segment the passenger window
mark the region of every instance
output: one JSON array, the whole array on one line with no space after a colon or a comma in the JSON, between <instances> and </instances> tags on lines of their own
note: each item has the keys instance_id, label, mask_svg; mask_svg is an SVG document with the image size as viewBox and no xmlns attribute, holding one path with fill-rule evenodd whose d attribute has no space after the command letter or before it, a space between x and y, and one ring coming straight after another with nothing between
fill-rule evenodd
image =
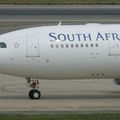
<instances>
[{"instance_id":1,"label":"passenger window","mask_svg":"<svg viewBox=\"0 0 120 120\"><path fill-rule=\"evenodd\" d=\"M96 47L98 47L98 44L96 42Z\"/></svg>"},{"instance_id":2,"label":"passenger window","mask_svg":"<svg viewBox=\"0 0 120 120\"><path fill-rule=\"evenodd\" d=\"M75 45L71 44L71 48L75 47L73 46Z\"/></svg>"},{"instance_id":3,"label":"passenger window","mask_svg":"<svg viewBox=\"0 0 120 120\"><path fill-rule=\"evenodd\" d=\"M83 47L83 44L81 44L81 47Z\"/></svg>"},{"instance_id":4,"label":"passenger window","mask_svg":"<svg viewBox=\"0 0 120 120\"><path fill-rule=\"evenodd\" d=\"M53 44L51 44L51 48L53 48Z\"/></svg>"},{"instance_id":5,"label":"passenger window","mask_svg":"<svg viewBox=\"0 0 120 120\"><path fill-rule=\"evenodd\" d=\"M56 44L56 48L60 47L58 46L60 45Z\"/></svg>"},{"instance_id":6,"label":"passenger window","mask_svg":"<svg viewBox=\"0 0 120 120\"><path fill-rule=\"evenodd\" d=\"M86 44L86 47L88 47L88 44Z\"/></svg>"},{"instance_id":7,"label":"passenger window","mask_svg":"<svg viewBox=\"0 0 120 120\"><path fill-rule=\"evenodd\" d=\"M0 48L7 48L7 46L4 42L0 42Z\"/></svg>"},{"instance_id":8,"label":"passenger window","mask_svg":"<svg viewBox=\"0 0 120 120\"><path fill-rule=\"evenodd\" d=\"M91 47L93 47L93 44L91 44Z\"/></svg>"},{"instance_id":9,"label":"passenger window","mask_svg":"<svg viewBox=\"0 0 120 120\"><path fill-rule=\"evenodd\" d=\"M77 43L76 45L77 49L79 47Z\"/></svg>"},{"instance_id":10,"label":"passenger window","mask_svg":"<svg viewBox=\"0 0 120 120\"><path fill-rule=\"evenodd\" d=\"M67 43L66 46L67 49L69 47Z\"/></svg>"},{"instance_id":11,"label":"passenger window","mask_svg":"<svg viewBox=\"0 0 120 120\"><path fill-rule=\"evenodd\" d=\"M65 45L61 44L61 48L65 47L63 46Z\"/></svg>"}]
</instances>

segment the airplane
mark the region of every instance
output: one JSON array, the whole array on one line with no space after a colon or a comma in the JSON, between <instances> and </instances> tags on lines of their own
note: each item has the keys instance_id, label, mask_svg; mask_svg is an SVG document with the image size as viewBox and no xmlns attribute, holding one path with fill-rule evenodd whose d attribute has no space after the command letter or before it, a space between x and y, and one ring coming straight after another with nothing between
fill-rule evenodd
<instances>
[{"instance_id":1,"label":"airplane","mask_svg":"<svg viewBox=\"0 0 120 120\"><path fill-rule=\"evenodd\" d=\"M31 88L29 92L29 99L37 99L41 98L41 93L38 89L39 83L38 79L53 79L57 80L72 79L115 79L116 83L120 84L120 24L105 24L89 23L84 25L62 25L46 26L27 28L10 32L0 35L0 73L18 76L26 78L27 82Z\"/></svg>"}]
</instances>

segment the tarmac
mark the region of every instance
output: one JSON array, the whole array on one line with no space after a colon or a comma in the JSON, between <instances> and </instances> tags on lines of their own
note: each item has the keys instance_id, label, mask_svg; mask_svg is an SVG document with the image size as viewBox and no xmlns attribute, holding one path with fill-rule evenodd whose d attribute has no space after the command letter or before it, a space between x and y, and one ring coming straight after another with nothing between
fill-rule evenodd
<instances>
[{"instance_id":1,"label":"tarmac","mask_svg":"<svg viewBox=\"0 0 120 120\"><path fill-rule=\"evenodd\" d=\"M17 6L15 5L1 5L0 8L0 34L15 30L25 28L38 26L42 26L57 25L61 20L62 24L60 25L69 25L73 24L73 25L77 24L77 25L89 23L93 23L110 24L119 24L120 22L120 6L118 5L107 5L109 6L103 5L95 5L97 6L89 5L84 5L80 6L78 5L54 6L48 6L30 5L32 6L22 5Z\"/></svg>"},{"instance_id":2,"label":"tarmac","mask_svg":"<svg viewBox=\"0 0 120 120\"><path fill-rule=\"evenodd\" d=\"M85 80L87 79L81 80L39 80L40 84L40 86L39 90L40 90L42 94L41 99L37 100L33 100L29 99L28 94L30 88L27 87L27 84L25 79L20 77L16 77L5 75L0 74L0 112L1 114L5 113L9 114L18 113L27 114L31 114L48 113L46 114L55 113L81 113L102 112L120 112L120 86L116 85L115 84L111 79L107 79Z\"/></svg>"}]
</instances>

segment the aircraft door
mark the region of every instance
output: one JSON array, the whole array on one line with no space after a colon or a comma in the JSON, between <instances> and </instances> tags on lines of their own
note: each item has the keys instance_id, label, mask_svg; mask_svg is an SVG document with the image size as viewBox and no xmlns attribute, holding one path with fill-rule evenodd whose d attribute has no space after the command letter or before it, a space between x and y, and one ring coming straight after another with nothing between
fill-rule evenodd
<instances>
[{"instance_id":1,"label":"aircraft door","mask_svg":"<svg viewBox=\"0 0 120 120\"><path fill-rule=\"evenodd\" d=\"M39 57L40 56L39 53L39 37L38 36L34 36L33 34L33 36L31 35L29 36L27 36L26 43L26 56L29 57Z\"/></svg>"},{"instance_id":2,"label":"aircraft door","mask_svg":"<svg viewBox=\"0 0 120 120\"><path fill-rule=\"evenodd\" d=\"M120 41L116 41L118 40L114 41L109 41L109 54L112 56L120 56Z\"/></svg>"}]
</instances>

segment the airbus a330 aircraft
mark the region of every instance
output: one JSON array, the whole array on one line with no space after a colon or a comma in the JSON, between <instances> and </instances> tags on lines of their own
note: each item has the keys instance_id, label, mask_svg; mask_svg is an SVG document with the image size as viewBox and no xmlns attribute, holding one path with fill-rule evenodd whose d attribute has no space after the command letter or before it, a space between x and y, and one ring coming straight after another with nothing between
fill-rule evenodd
<instances>
[{"instance_id":1,"label":"airbus a330 aircraft","mask_svg":"<svg viewBox=\"0 0 120 120\"><path fill-rule=\"evenodd\" d=\"M31 89L28 96L32 99L38 99L42 96L40 92L37 88L39 83L37 79L92 79L113 78L119 81L120 75L120 25L116 24L117 25L108 24L110 25L94 24L88 24L84 25L67 25L49 26L29 28L15 31L0 35L0 72L6 74L18 76L25 77L30 85Z\"/></svg>"}]
</instances>

